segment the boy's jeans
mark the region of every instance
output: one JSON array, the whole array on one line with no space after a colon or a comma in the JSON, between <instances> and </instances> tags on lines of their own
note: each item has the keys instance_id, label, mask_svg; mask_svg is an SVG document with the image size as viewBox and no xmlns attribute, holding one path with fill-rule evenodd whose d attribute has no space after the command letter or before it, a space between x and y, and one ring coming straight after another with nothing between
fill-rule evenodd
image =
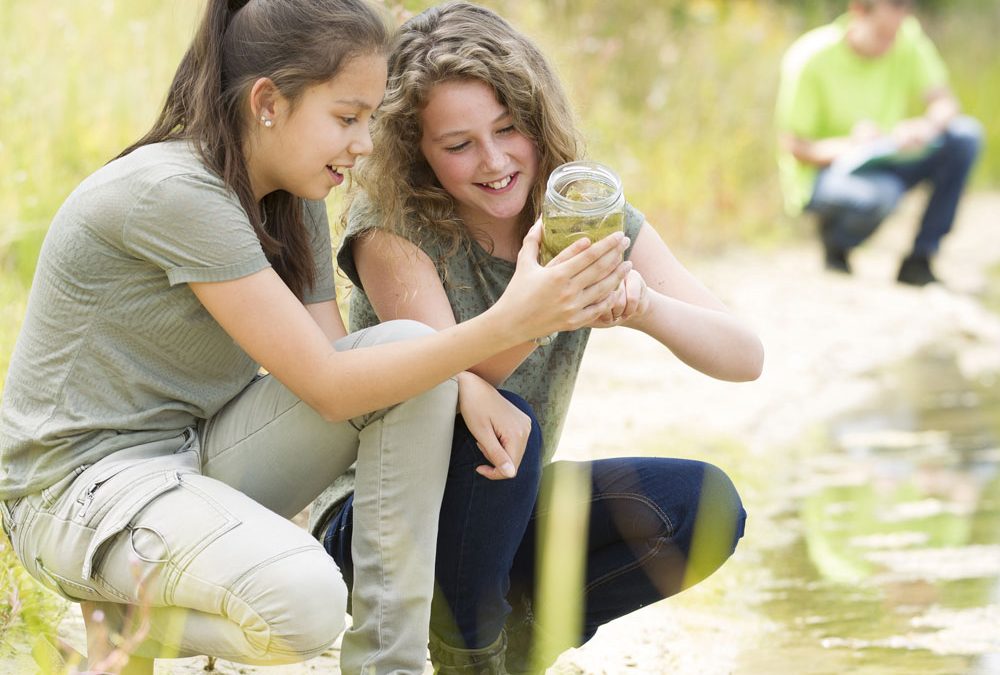
<instances>
[{"instance_id":1,"label":"boy's jeans","mask_svg":"<svg viewBox=\"0 0 1000 675\"><path fill-rule=\"evenodd\" d=\"M885 165L852 173L842 173L833 168L823 169L817 176L813 195L806 209L817 214L821 223L823 241L828 247L847 251L862 243L896 207L903 194L922 181L929 181L932 189L913 247L913 254L930 257L935 254L943 237L950 231L967 178L981 145L982 129L977 121L968 117L959 117L953 121L942 135L940 146L925 157L911 162Z\"/></svg>"}]
</instances>

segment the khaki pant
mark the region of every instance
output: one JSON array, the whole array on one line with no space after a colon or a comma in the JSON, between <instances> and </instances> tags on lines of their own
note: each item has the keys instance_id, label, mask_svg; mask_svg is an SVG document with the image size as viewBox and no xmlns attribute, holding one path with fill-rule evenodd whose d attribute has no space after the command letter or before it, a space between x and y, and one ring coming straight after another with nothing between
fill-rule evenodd
<instances>
[{"instance_id":1,"label":"khaki pant","mask_svg":"<svg viewBox=\"0 0 1000 675\"><path fill-rule=\"evenodd\" d=\"M289 520L357 459L354 542L355 580L352 601L353 626L343 640L342 668L345 673L422 672L425 661L439 508L445 483L458 388L452 380L399 405L344 422L328 423L272 377L261 377L210 420L173 438L123 450L74 472L43 491L1 504L4 525L16 554L34 577L66 598L101 602L111 620L122 620L140 604L146 605L152 626L137 653L144 656L182 656L207 654L245 663L276 664L304 660L325 651L343 629L347 589L336 566L317 541ZM399 321L379 325L337 341L336 349L348 349L419 336L431 330L415 322Z\"/></svg>"}]
</instances>

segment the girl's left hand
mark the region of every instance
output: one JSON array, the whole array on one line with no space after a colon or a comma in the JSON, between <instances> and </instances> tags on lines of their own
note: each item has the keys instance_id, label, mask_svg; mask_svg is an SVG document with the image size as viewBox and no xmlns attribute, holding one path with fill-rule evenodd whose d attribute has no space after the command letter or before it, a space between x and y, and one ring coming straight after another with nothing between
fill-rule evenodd
<instances>
[{"instance_id":1,"label":"girl's left hand","mask_svg":"<svg viewBox=\"0 0 1000 675\"><path fill-rule=\"evenodd\" d=\"M628 325L629 321L644 314L649 309L649 295L646 283L639 272L633 269L628 274L617 291L617 296L615 302L610 311L600 316L590 327L597 328L606 328L615 326Z\"/></svg>"},{"instance_id":2,"label":"girl's left hand","mask_svg":"<svg viewBox=\"0 0 1000 675\"><path fill-rule=\"evenodd\" d=\"M531 418L505 398L488 382L469 372L459 374L459 410L469 431L474 437L481 452L489 463L478 466L475 471L489 480L501 480L515 477L525 451L532 427Z\"/></svg>"}]
</instances>

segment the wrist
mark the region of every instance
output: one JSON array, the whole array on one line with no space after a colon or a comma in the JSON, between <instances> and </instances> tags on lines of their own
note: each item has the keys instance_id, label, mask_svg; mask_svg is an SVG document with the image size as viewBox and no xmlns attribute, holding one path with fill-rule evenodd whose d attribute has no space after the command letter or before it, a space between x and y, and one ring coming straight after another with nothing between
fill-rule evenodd
<instances>
[{"instance_id":1,"label":"wrist","mask_svg":"<svg viewBox=\"0 0 1000 675\"><path fill-rule=\"evenodd\" d=\"M536 346L541 347L547 346L551 344L560 333L557 331L550 334L543 336L534 338L532 341Z\"/></svg>"},{"instance_id":2,"label":"wrist","mask_svg":"<svg viewBox=\"0 0 1000 675\"><path fill-rule=\"evenodd\" d=\"M932 138L937 136L944 132L949 121L941 119L939 117L932 114L928 114L924 116L932 137Z\"/></svg>"},{"instance_id":3,"label":"wrist","mask_svg":"<svg viewBox=\"0 0 1000 675\"><path fill-rule=\"evenodd\" d=\"M530 340L530 336L525 334L518 321L510 320L501 309L499 303L491 306L486 311L470 320L477 323L498 347L494 353L501 352Z\"/></svg>"}]
</instances>

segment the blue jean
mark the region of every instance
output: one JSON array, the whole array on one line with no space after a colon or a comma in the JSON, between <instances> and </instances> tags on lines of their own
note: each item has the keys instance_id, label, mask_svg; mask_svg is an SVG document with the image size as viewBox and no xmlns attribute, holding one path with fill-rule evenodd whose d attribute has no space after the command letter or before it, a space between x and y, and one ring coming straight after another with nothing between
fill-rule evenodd
<instances>
[{"instance_id":1,"label":"blue jean","mask_svg":"<svg viewBox=\"0 0 1000 675\"><path fill-rule=\"evenodd\" d=\"M940 138L940 142L931 153L915 161L882 165L849 173L838 172L835 168L826 168L819 172L807 210L816 213L820 220L822 241L830 248L848 250L862 243L896 207L902 196L920 182L929 181L932 191L921 220L919 230L913 245L913 254L929 257L936 253L944 236L951 230L960 198L981 145L982 129L977 121L968 117L959 117L952 121Z\"/></svg>"},{"instance_id":2,"label":"blue jean","mask_svg":"<svg viewBox=\"0 0 1000 675\"><path fill-rule=\"evenodd\" d=\"M585 612L580 644L591 638L601 625L673 594L708 576L730 556L743 533L746 514L731 480L716 466L693 460L635 457L573 463L590 470L591 490L579 508L589 510L586 575L584 588ZM516 478L493 482L474 472L475 467L486 462L460 417L456 420L451 463L440 515L436 567L437 589L432 607L431 631L445 643L462 648L480 649L494 642L505 625L526 619L535 592L536 524L540 516L536 503L540 489L566 462L556 462L541 470L541 437L536 421ZM350 584L350 543L353 507L350 498L326 530L324 543ZM688 564L697 525L699 533L721 533L722 546L702 547L696 564ZM501 393L530 415L528 403L508 392Z\"/></svg>"}]
</instances>

